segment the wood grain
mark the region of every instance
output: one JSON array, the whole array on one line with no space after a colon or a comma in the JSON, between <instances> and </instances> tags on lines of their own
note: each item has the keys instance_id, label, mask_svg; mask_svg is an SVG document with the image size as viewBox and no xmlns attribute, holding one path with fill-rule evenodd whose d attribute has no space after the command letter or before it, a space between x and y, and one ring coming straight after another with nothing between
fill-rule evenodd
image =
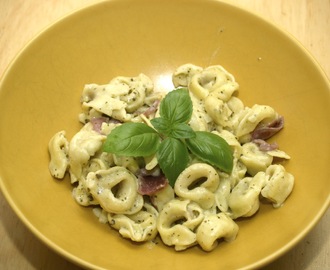
<instances>
[{"instance_id":1,"label":"wood grain","mask_svg":"<svg viewBox=\"0 0 330 270\"><path fill-rule=\"evenodd\" d=\"M330 77L330 57L329 53L330 43L330 0L324 0L313 1L309 0L279 0L275 1L265 0L232 0L227 2L233 3L258 14L266 18L290 33L309 50L324 70L328 77ZM85 5L96 1L86 0L50 0L46 1L38 0L0 0L0 77L4 73L5 69L27 42L43 29L61 17ZM0 269L24 269L28 270L37 269L49 270L62 269L76 270L80 268L53 252L31 233L18 218L0 192L0 205L1 209L0 224ZM299 244L286 254L263 269L268 270L282 269L317 270L330 269L329 251L330 247L330 211L325 215L314 229Z\"/></svg>"}]
</instances>

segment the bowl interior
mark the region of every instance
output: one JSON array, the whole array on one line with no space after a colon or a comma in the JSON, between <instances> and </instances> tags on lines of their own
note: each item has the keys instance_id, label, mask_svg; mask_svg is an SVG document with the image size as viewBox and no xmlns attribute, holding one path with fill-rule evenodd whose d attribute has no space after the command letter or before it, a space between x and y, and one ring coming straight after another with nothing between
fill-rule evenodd
<instances>
[{"instance_id":1,"label":"bowl interior","mask_svg":"<svg viewBox=\"0 0 330 270\"><path fill-rule=\"evenodd\" d=\"M56 251L87 268L129 269L132 264L141 265L146 269L201 269L228 269L261 266L276 258L295 244L312 228L328 207L330 190L328 165L330 161L329 151L325 151L330 137L329 117L330 113L330 85L324 74L307 52L292 38L257 16L222 2L189 0L181 1L114 0L99 3L81 10L57 22L26 46L9 68L2 80L0 88L0 107L4 113L0 114L0 181L2 191L18 215L33 232ZM135 76L142 72L153 79L157 88L163 88L166 80L176 67L189 62L203 67L219 63L233 74L240 85L239 96L248 107L254 104L268 104L285 117L286 125L283 131L274 138L291 157L290 161L285 163L286 169L294 175L296 180L293 192L283 207L275 210L269 205L262 205L260 210L253 218L239 221L240 230L237 240L229 244L222 243L210 254L195 248L179 253L164 245L136 244L120 238L117 232L98 222L90 208L84 208L76 204L71 196L71 187L68 177L62 181L55 180L49 175L47 144L52 135L59 130L65 129L69 138L79 130L80 96L85 83L106 83L116 75Z\"/></svg>"}]
</instances>

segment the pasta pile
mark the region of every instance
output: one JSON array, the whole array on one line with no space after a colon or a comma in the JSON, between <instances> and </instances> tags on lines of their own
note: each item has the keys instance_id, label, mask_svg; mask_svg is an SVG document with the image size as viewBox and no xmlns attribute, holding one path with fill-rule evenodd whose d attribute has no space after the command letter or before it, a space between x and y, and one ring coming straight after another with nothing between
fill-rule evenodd
<instances>
[{"instance_id":1,"label":"pasta pile","mask_svg":"<svg viewBox=\"0 0 330 270\"><path fill-rule=\"evenodd\" d=\"M68 171L73 187L73 196L77 203L83 206L94 206L94 212L102 223L107 223L123 237L139 242L152 241L159 235L165 245L174 247L177 252L198 245L205 251L212 251L222 239L228 242L235 240L240 229L234 219L253 216L258 210L261 198L268 201L276 208L280 207L291 193L294 183L294 176L287 172L283 166L274 162L274 158L289 159L289 156L275 145L265 142L283 119L271 106L263 105L245 106L237 96L239 86L234 77L220 65L211 66L204 68L191 64L185 64L176 69L172 77L174 87L187 87L193 103L193 113L189 124L194 131L208 131L222 137L232 148L234 163L232 172L228 174L201 161L192 156L188 167L179 175L173 187L168 184L150 194L142 193L140 177L142 171L147 172L150 177L159 177L162 173L158 165L156 156L142 157L137 158L120 156L102 151L102 146L107 136L114 128L127 122L140 122L151 126L150 120L158 115L158 105L167 93L155 91L153 83L146 75L141 74L136 77L116 77L105 85L89 84L84 87L81 100L82 110L79 119L83 126L69 141L64 130L57 133L50 139L48 147L50 155L49 169L54 178L62 179Z\"/></svg>"}]
</instances>

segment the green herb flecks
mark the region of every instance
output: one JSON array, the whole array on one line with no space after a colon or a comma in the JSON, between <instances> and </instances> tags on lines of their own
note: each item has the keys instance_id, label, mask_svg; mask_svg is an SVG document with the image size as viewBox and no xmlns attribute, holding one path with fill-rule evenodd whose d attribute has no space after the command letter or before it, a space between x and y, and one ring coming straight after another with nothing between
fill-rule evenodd
<instances>
[{"instance_id":1,"label":"green herb flecks","mask_svg":"<svg viewBox=\"0 0 330 270\"><path fill-rule=\"evenodd\" d=\"M159 165L165 175L169 181L170 185L174 186L176 179L187 166L189 162L189 151L199 159L227 173L231 172L233 165L233 161L232 150L226 141L219 136L209 132L193 131L188 124L193 112L193 106L187 89L183 88L179 88L168 93L162 101L159 108L160 117L151 120L152 128L142 123L125 123L117 127L108 135L103 147L104 151L123 156L144 157L156 154Z\"/></svg>"}]
</instances>

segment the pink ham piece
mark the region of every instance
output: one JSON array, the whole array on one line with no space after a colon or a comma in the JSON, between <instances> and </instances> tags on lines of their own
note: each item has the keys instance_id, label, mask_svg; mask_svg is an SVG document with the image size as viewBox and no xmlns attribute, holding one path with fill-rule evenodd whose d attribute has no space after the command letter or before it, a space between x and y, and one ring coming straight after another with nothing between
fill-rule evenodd
<instances>
[{"instance_id":1,"label":"pink ham piece","mask_svg":"<svg viewBox=\"0 0 330 270\"><path fill-rule=\"evenodd\" d=\"M143 114L147 117L156 112L158 108L158 106L160 103L159 99L158 101L157 99Z\"/></svg>"},{"instance_id":2,"label":"pink ham piece","mask_svg":"<svg viewBox=\"0 0 330 270\"><path fill-rule=\"evenodd\" d=\"M261 139L256 139L251 141L256 144L261 151L265 152L274 150L278 149L278 145L275 141L275 143L271 143L271 144Z\"/></svg>"},{"instance_id":3,"label":"pink ham piece","mask_svg":"<svg viewBox=\"0 0 330 270\"><path fill-rule=\"evenodd\" d=\"M109 118L103 117L93 117L90 121L93 127L93 130L99 133L101 133L101 129L102 125L105 121L107 123L109 122Z\"/></svg>"},{"instance_id":4,"label":"pink ham piece","mask_svg":"<svg viewBox=\"0 0 330 270\"><path fill-rule=\"evenodd\" d=\"M257 139L266 140L274 135L281 130L284 126L284 118L283 116L279 116L278 118L271 122L265 125L262 124L257 126L255 130L253 131L251 135L252 137L252 141Z\"/></svg>"},{"instance_id":5,"label":"pink ham piece","mask_svg":"<svg viewBox=\"0 0 330 270\"><path fill-rule=\"evenodd\" d=\"M100 116L102 117L93 117L90 121L93 127L93 130L101 134L102 125L104 122L107 123L122 123L121 121L111 118Z\"/></svg>"},{"instance_id":6,"label":"pink ham piece","mask_svg":"<svg viewBox=\"0 0 330 270\"><path fill-rule=\"evenodd\" d=\"M152 195L163 188L168 184L168 182L165 176L160 172L159 171L155 172L150 172L144 169L142 169L138 175L138 179L139 185L138 192L142 195Z\"/></svg>"}]
</instances>

